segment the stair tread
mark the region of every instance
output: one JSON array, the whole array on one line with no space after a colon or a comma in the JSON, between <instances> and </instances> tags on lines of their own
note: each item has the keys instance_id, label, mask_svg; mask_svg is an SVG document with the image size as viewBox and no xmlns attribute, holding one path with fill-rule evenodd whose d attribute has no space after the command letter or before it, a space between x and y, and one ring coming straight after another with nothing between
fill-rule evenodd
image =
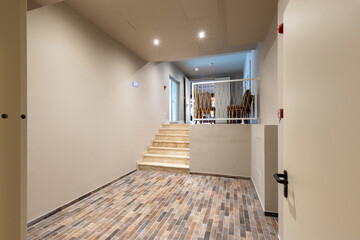
<instances>
[{"instance_id":1,"label":"stair tread","mask_svg":"<svg viewBox=\"0 0 360 240\"><path fill-rule=\"evenodd\" d=\"M150 146L147 148L154 150L162 150L177 151L190 151L190 148L180 148L166 147L162 147Z\"/></svg>"},{"instance_id":2,"label":"stair tread","mask_svg":"<svg viewBox=\"0 0 360 240\"><path fill-rule=\"evenodd\" d=\"M189 165L187 164L171 163L152 162L147 162L141 161L137 163L139 164L137 165L139 165L156 166L161 167L176 168L189 169Z\"/></svg>"},{"instance_id":3,"label":"stair tread","mask_svg":"<svg viewBox=\"0 0 360 240\"><path fill-rule=\"evenodd\" d=\"M171 126L175 127L175 125L177 129L178 128L180 127L189 129L190 125L189 127L189 124L163 124L162 126L163 128L167 127L171 128Z\"/></svg>"},{"instance_id":4,"label":"stair tread","mask_svg":"<svg viewBox=\"0 0 360 240\"><path fill-rule=\"evenodd\" d=\"M162 154L157 154L145 153L144 156L161 157L159 158L165 157L163 158L167 157L172 158L187 159L191 159L190 158L189 156L170 155Z\"/></svg>"},{"instance_id":5,"label":"stair tread","mask_svg":"<svg viewBox=\"0 0 360 240\"><path fill-rule=\"evenodd\" d=\"M185 141L171 140L154 140L152 141L157 142L172 143L191 143L189 141Z\"/></svg>"},{"instance_id":6,"label":"stair tread","mask_svg":"<svg viewBox=\"0 0 360 240\"><path fill-rule=\"evenodd\" d=\"M189 134L163 134L159 133L155 135L158 136L174 136L185 137L189 137Z\"/></svg>"},{"instance_id":7,"label":"stair tread","mask_svg":"<svg viewBox=\"0 0 360 240\"><path fill-rule=\"evenodd\" d=\"M188 128L160 128L160 130L173 131L187 131L190 129Z\"/></svg>"}]
</instances>

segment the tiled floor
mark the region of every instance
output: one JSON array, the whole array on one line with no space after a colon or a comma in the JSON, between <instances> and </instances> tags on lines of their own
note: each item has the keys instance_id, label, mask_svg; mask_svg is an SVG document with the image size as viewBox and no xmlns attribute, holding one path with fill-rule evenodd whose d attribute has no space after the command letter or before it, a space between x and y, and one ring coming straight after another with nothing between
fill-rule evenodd
<instances>
[{"instance_id":1,"label":"tiled floor","mask_svg":"<svg viewBox=\"0 0 360 240\"><path fill-rule=\"evenodd\" d=\"M137 171L106 188L33 226L28 229L28 239L142 239L267 239L277 239L277 223L275 218L265 217L261 209L259 201L250 180L244 180L205 176L173 174L166 173Z\"/></svg>"}]
</instances>

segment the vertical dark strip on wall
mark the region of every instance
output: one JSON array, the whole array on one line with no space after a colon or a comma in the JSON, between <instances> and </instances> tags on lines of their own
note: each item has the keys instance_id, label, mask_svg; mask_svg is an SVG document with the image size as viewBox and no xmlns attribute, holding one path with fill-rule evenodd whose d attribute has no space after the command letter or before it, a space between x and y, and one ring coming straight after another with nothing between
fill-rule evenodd
<instances>
[{"instance_id":1,"label":"vertical dark strip on wall","mask_svg":"<svg viewBox=\"0 0 360 240\"><path fill-rule=\"evenodd\" d=\"M184 90L184 96L183 94L184 98L184 102L183 100L184 104L184 123L186 123L186 117L187 119L186 112L186 107L187 109L186 102L186 94L187 84L186 77L183 78L184 84L183 82Z\"/></svg>"}]
</instances>

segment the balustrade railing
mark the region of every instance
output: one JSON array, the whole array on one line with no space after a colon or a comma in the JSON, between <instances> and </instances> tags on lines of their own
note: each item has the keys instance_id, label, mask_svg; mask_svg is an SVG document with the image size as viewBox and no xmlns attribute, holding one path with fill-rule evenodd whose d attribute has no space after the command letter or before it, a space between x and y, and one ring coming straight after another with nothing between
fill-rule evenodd
<instances>
[{"instance_id":1,"label":"balustrade railing","mask_svg":"<svg viewBox=\"0 0 360 240\"><path fill-rule=\"evenodd\" d=\"M243 79L214 81L196 82L192 83L192 114L194 123L212 123L210 124L221 123L233 124L236 123L248 123L252 120L256 120L258 117L257 98L258 94L258 83L259 79Z\"/></svg>"}]
</instances>

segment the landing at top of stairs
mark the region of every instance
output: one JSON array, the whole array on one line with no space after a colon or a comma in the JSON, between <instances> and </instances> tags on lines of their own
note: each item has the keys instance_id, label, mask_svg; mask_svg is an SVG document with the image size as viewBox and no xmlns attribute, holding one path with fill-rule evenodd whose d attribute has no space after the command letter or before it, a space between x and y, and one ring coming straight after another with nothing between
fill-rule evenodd
<instances>
[{"instance_id":1,"label":"landing at top of stairs","mask_svg":"<svg viewBox=\"0 0 360 240\"><path fill-rule=\"evenodd\" d=\"M188 124L163 124L163 126L162 124L163 128L182 128L189 129L190 125Z\"/></svg>"}]
</instances>

